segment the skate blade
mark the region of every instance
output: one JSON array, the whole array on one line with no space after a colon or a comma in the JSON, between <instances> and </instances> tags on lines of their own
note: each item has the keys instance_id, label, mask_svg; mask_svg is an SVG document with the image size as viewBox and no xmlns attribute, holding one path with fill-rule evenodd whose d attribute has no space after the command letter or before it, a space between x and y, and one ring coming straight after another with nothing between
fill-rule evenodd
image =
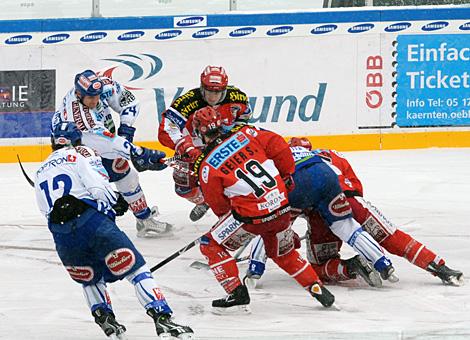
<instances>
[{"instance_id":1,"label":"skate blade","mask_svg":"<svg viewBox=\"0 0 470 340\"><path fill-rule=\"evenodd\" d=\"M249 306L250 305L240 305L236 306L224 308L222 307L212 307L212 313L216 315L234 315L251 314L251 310Z\"/></svg>"},{"instance_id":2,"label":"skate blade","mask_svg":"<svg viewBox=\"0 0 470 340\"><path fill-rule=\"evenodd\" d=\"M195 261L190 264L190 266L191 268L198 269L198 270L203 269L209 270L209 265L200 261Z\"/></svg>"},{"instance_id":3,"label":"skate blade","mask_svg":"<svg viewBox=\"0 0 470 340\"><path fill-rule=\"evenodd\" d=\"M443 281L443 283L447 285L458 286L463 286L464 284L464 277L462 274L459 278L455 277L450 278L448 282Z\"/></svg>"},{"instance_id":4,"label":"skate blade","mask_svg":"<svg viewBox=\"0 0 470 340\"><path fill-rule=\"evenodd\" d=\"M388 279L387 280L392 283L396 283L399 282L399 277L393 273L388 277Z\"/></svg>"},{"instance_id":5,"label":"skate blade","mask_svg":"<svg viewBox=\"0 0 470 340\"><path fill-rule=\"evenodd\" d=\"M171 340L175 339L186 340L191 340L195 339L194 334L192 333L184 333L180 334L176 337L173 336L169 333L163 333L159 335L160 340Z\"/></svg>"},{"instance_id":6,"label":"skate blade","mask_svg":"<svg viewBox=\"0 0 470 340\"><path fill-rule=\"evenodd\" d=\"M369 276L369 280L367 283L371 286L377 288L381 288L383 284L379 273L375 272L371 272Z\"/></svg>"},{"instance_id":7,"label":"skate blade","mask_svg":"<svg viewBox=\"0 0 470 340\"><path fill-rule=\"evenodd\" d=\"M256 289L258 285L259 281L259 279L252 278L246 277L243 280L244 285L247 286L248 289Z\"/></svg>"},{"instance_id":8,"label":"skate blade","mask_svg":"<svg viewBox=\"0 0 470 340\"><path fill-rule=\"evenodd\" d=\"M115 340L128 340L128 337L124 334L126 333L122 333L118 335L115 334L111 334L109 337L108 335L108 339Z\"/></svg>"}]
</instances>

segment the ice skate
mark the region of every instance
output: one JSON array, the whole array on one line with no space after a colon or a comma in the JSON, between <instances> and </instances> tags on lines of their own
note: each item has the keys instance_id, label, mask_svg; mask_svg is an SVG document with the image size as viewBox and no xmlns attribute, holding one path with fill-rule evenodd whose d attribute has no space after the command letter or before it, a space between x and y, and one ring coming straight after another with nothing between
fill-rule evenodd
<instances>
[{"instance_id":1,"label":"ice skate","mask_svg":"<svg viewBox=\"0 0 470 340\"><path fill-rule=\"evenodd\" d=\"M185 326L177 324L173 322L170 314L160 313L154 308L147 309L147 314L153 318L155 325L157 334L160 338L165 340L175 338L186 340L194 339L194 332L189 326Z\"/></svg>"},{"instance_id":2,"label":"ice skate","mask_svg":"<svg viewBox=\"0 0 470 340\"><path fill-rule=\"evenodd\" d=\"M189 216L191 221L195 222L199 220L206 214L209 209L209 205L205 204L207 203L203 203L195 206L191 211Z\"/></svg>"},{"instance_id":3,"label":"ice skate","mask_svg":"<svg viewBox=\"0 0 470 340\"><path fill-rule=\"evenodd\" d=\"M365 259L359 255L357 255L352 258L343 261L346 267L349 274L354 277L357 275L361 276L370 286L375 287L382 287L382 281L379 273L375 271L371 264Z\"/></svg>"},{"instance_id":4,"label":"ice skate","mask_svg":"<svg viewBox=\"0 0 470 340\"><path fill-rule=\"evenodd\" d=\"M230 294L223 298L212 301L213 313L221 315L226 314L248 314L252 312L249 307L250 299L247 287L244 285L240 285Z\"/></svg>"},{"instance_id":5,"label":"ice skate","mask_svg":"<svg viewBox=\"0 0 470 340\"><path fill-rule=\"evenodd\" d=\"M150 216L144 219L137 219L136 222L137 236L141 238L152 237L156 237L171 234L172 229L173 225L166 222L159 221L155 218L159 215L158 208L155 206L151 208L151 212Z\"/></svg>"},{"instance_id":6,"label":"ice skate","mask_svg":"<svg viewBox=\"0 0 470 340\"><path fill-rule=\"evenodd\" d=\"M444 264L439 265L433 262L428 265L427 270L433 274L441 279L444 284L449 285L460 286L464 284L464 278L463 273L457 270L451 269Z\"/></svg>"},{"instance_id":7,"label":"ice skate","mask_svg":"<svg viewBox=\"0 0 470 340\"><path fill-rule=\"evenodd\" d=\"M112 312L107 311L103 308L99 308L92 312L95 319L95 321L101 328L109 339L123 340L128 338L125 335L126 329L124 325L120 324L116 321L115 316Z\"/></svg>"},{"instance_id":8,"label":"ice skate","mask_svg":"<svg viewBox=\"0 0 470 340\"><path fill-rule=\"evenodd\" d=\"M374 267L380 274L380 275L383 281L387 280L392 283L395 283L399 281L399 280L398 276L396 276L394 267L393 266L389 259L388 259L384 256L383 255L380 259L375 262Z\"/></svg>"},{"instance_id":9,"label":"ice skate","mask_svg":"<svg viewBox=\"0 0 470 340\"><path fill-rule=\"evenodd\" d=\"M258 286L259 281L265 270L265 263L260 261L252 260L251 260L245 276L243 280L244 285L251 289L256 288L257 284Z\"/></svg>"},{"instance_id":10,"label":"ice skate","mask_svg":"<svg viewBox=\"0 0 470 340\"><path fill-rule=\"evenodd\" d=\"M325 307L330 307L334 304L335 298L333 294L327 290L327 288L321 285L317 282L315 282L309 289L309 293L316 299Z\"/></svg>"}]
</instances>

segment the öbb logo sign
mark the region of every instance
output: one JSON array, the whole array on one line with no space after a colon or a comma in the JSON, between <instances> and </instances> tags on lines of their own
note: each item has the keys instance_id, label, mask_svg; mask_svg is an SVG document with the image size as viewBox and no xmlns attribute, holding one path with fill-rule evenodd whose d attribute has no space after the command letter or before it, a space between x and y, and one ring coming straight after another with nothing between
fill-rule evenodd
<instances>
[{"instance_id":1,"label":"\u00f6bb logo sign","mask_svg":"<svg viewBox=\"0 0 470 340\"><path fill-rule=\"evenodd\" d=\"M376 109L380 107L383 101L383 96L381 90L383 83L383 77L381 71L383 68L383 60L381 56L369 56L366 60L366 72L367 70L366 79L366 105L372 109Z\"/></svg>"}]
</instances>

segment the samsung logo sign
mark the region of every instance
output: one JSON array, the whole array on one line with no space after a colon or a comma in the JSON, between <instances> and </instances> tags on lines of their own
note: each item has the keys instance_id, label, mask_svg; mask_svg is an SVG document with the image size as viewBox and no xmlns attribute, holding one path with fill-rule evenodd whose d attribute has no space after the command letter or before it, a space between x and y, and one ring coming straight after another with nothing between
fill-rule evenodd
<instances>
[{"instance_id":1,"label":"samsung logo sign","mask_svg":"<svg viewBox=\"0 0 470 340\"><path fill-rule=\"evenodd\" d=\"M15 45L18 44L24 43L32 39L32 36L30 35L18 35L9 38L5 40L5 44Z\"/></svg>"},{"instance_id":2,"label":"samsung logo sign","mask_svg":"<svg viewBox=\"0 0 470 340\"><path fill-rule=\"evenodd\" d=\"M119 35L117 39L121 41L127 41L137 39L141 37L145 34L143 31L129 31L131 32L122 33L124 34Z\"/></svg>"},{"instance_id":3,"label":"samsung logo sign","mask_svg":"<svg viewBox=\"0 0 470 340\"><path fill-rule=\"evenodd\" d=\"M448 22L444 21L436 21L438 22L434 22L424 25L422 28L423 31L434 31L442 29L448 26L449 24Z\"/></svg>"},{"instance_id":4,"label":"samsung logo sign","mask_svg":"<svg viewBox=\"0 0 470 340\"><path fill-rule=\"evenodd\" d=\"M177 27L185 27L202 26L206 26L206 16L192 16L190 17L175 17L174 20L174 26Z\"/></svg>"},{"instance_id":5,"label":"samsung logo sign","mask_svg":"<svg viewBox=\"0 0 470 340\"><path fill-rule=\"evenodd\" d=\"M107 34L106 32L93 32L95 33L90 33L80 38L80 41L85 42L91 42L103 39L104 38L108 35Z\"/></svg>"},{"instance_id":6,"label":"samsung logo sign","mask_svg":"<svg viewBox=\"0 0 470 340\"><path fill-rule=\"evenodd\" d=\"M459 27L460 30L464 30L465 31L470 30L470 22L466 22L468 23L463 24L460 26Z\"/></svg>"},{"instance_id":7,"label":"samsung logo sign","mask_svg":"<svg viewBox=\"0 0 470 340\"><path fill-rule=\"evenodd\" d=\"M244 28L239 28L229 33L229 36L232 37L240 37L249 35L255 32L257 28L253 27L242 27Z\"/></svg>"},{"instance_id":8,"label":"samsung logo sign","mask_svg":"<svg viewBox=\"0 0 470 340\"><path fill-rule=\"evenodd\" d=\"M352 27L348 29L348 32L351 33L360 33L368 31L374 28L374 24L370 23L366 23L364 24L360 24Z\"/></svg>"},{"instance_id":9,"label":"samsung logo sign","mask_svg":"<svg viewBox=\"0 0 470 340\"><path fill-rule=\"evenodd\" d=\"M269 36L277 36L286 34L292 31L294 27L290 26L281 26L279 27L278 27L271 29L265 33Z\"/></svg>"},{"instance_id":10,"label":"samsung logo sign","mask_svg":"<svg viewBox=\"0 0 470 340\"><path fill-rule=\"evenodd\" d=\"M155 37L155 39L160 40L164 40L171 39L177 37L182 34L182 31L180 30L170 30L159 33Z\"/></svg>"},{"instance_id":11,"label":"samsung logo sign","mask_svg":"<svg viewBox=\"0 0 470 340\"><path fill-rule=\"evenodd\" d=\"M338 26L333 24L327 24L329 25L325 25L319 26L311 30L311 34L323 34L331 32L337 29Z\"/></svg>"},{"instance_id":12,"label":"samsung logo sign","mask_svg":"<svg viewBox=\"0 0 470 340\"><path fill-rule=\"evenodd\" d=\"M62 34L57 34L49 36L43 39L42 42L46 44L51 44L61 42L69 38L71 36L68 34L64 33Z\"/></svg>"},{"instance_id":13,"label":"samsung logo sign","mask_svg":"<svg viewBox=\"0 0 470 340\"><path fill-rule=\"evenodd\" d=\"M202 38L206 38L214 35L218 33L219 31L219 29L215 28L211 28L202 30L195 32L192 36L192 37L197 39Z\"/></svg>"},{"instance_id":14,"label":"samsung logo sign","mask_svg":"<svg viewBox=\"0 0 470 340\"><path fill-rule=\"evenodd\" d=\"M401 22L399 23L395 23L388 26L384 29L384 31L389 32L396 32L408 29L410 26L411 28L411 23L407 22Z\"/></svg>"}]
</instances>

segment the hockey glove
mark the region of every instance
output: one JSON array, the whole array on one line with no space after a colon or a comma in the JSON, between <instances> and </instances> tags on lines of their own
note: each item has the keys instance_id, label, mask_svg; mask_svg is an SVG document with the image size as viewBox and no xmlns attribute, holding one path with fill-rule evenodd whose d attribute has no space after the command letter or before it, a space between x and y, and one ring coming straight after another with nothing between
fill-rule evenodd
<instances>
[{"instance_id":1,"label":"hockey glove","mask_svg":"<svg viewBox=\"0 0 470 340\"><path fill-rule=\"evenodd\" d=\"M157 150L150 149L143 147L134 149L131 153L131 160L136 170L140 172L148 170L154 170L159 171L164 169L168 166L161 161L166 156L165 153Z\"/></svg>"},{"instance_id":2,"label":"hockey glove","mask_svg":"<svg viewBox=\"0 0 470 340\"><path fill-rule=\"evenodd\" d=\"M176 143L175 148L176 153L182 156L181 160L192 163L193 162L198 158L201 153L201 152L198 148L194 146L192 139L192 137L188 135L183 138Z\"/></svg>"},{"instance_id":3,"label":"hockey glove","mask_svg":"<svg viewBox=\"0 0 470 340\"><path fill-rule=\"evenodd\" d=\"M122 194L118 192L115 192L116 196L118 197L115 205L113 205L113 208L116 214L116 216L120 216L124 215L127 211L129 207L128 203L125 200Z\"/></svg>"},{"instance_id":4,"label":"hockey glove","mask_svg":"<svg viewBox=\"0 0 470 340\"><path fill-rule=\"evenodd\" d=\"M134 136L135 132L136 129L134 127L126 125L127 124L121 124L119 128L118 129L118 135L125 138L127 140L132 143L133 141Z\"/></svg>"}]
</instances>

